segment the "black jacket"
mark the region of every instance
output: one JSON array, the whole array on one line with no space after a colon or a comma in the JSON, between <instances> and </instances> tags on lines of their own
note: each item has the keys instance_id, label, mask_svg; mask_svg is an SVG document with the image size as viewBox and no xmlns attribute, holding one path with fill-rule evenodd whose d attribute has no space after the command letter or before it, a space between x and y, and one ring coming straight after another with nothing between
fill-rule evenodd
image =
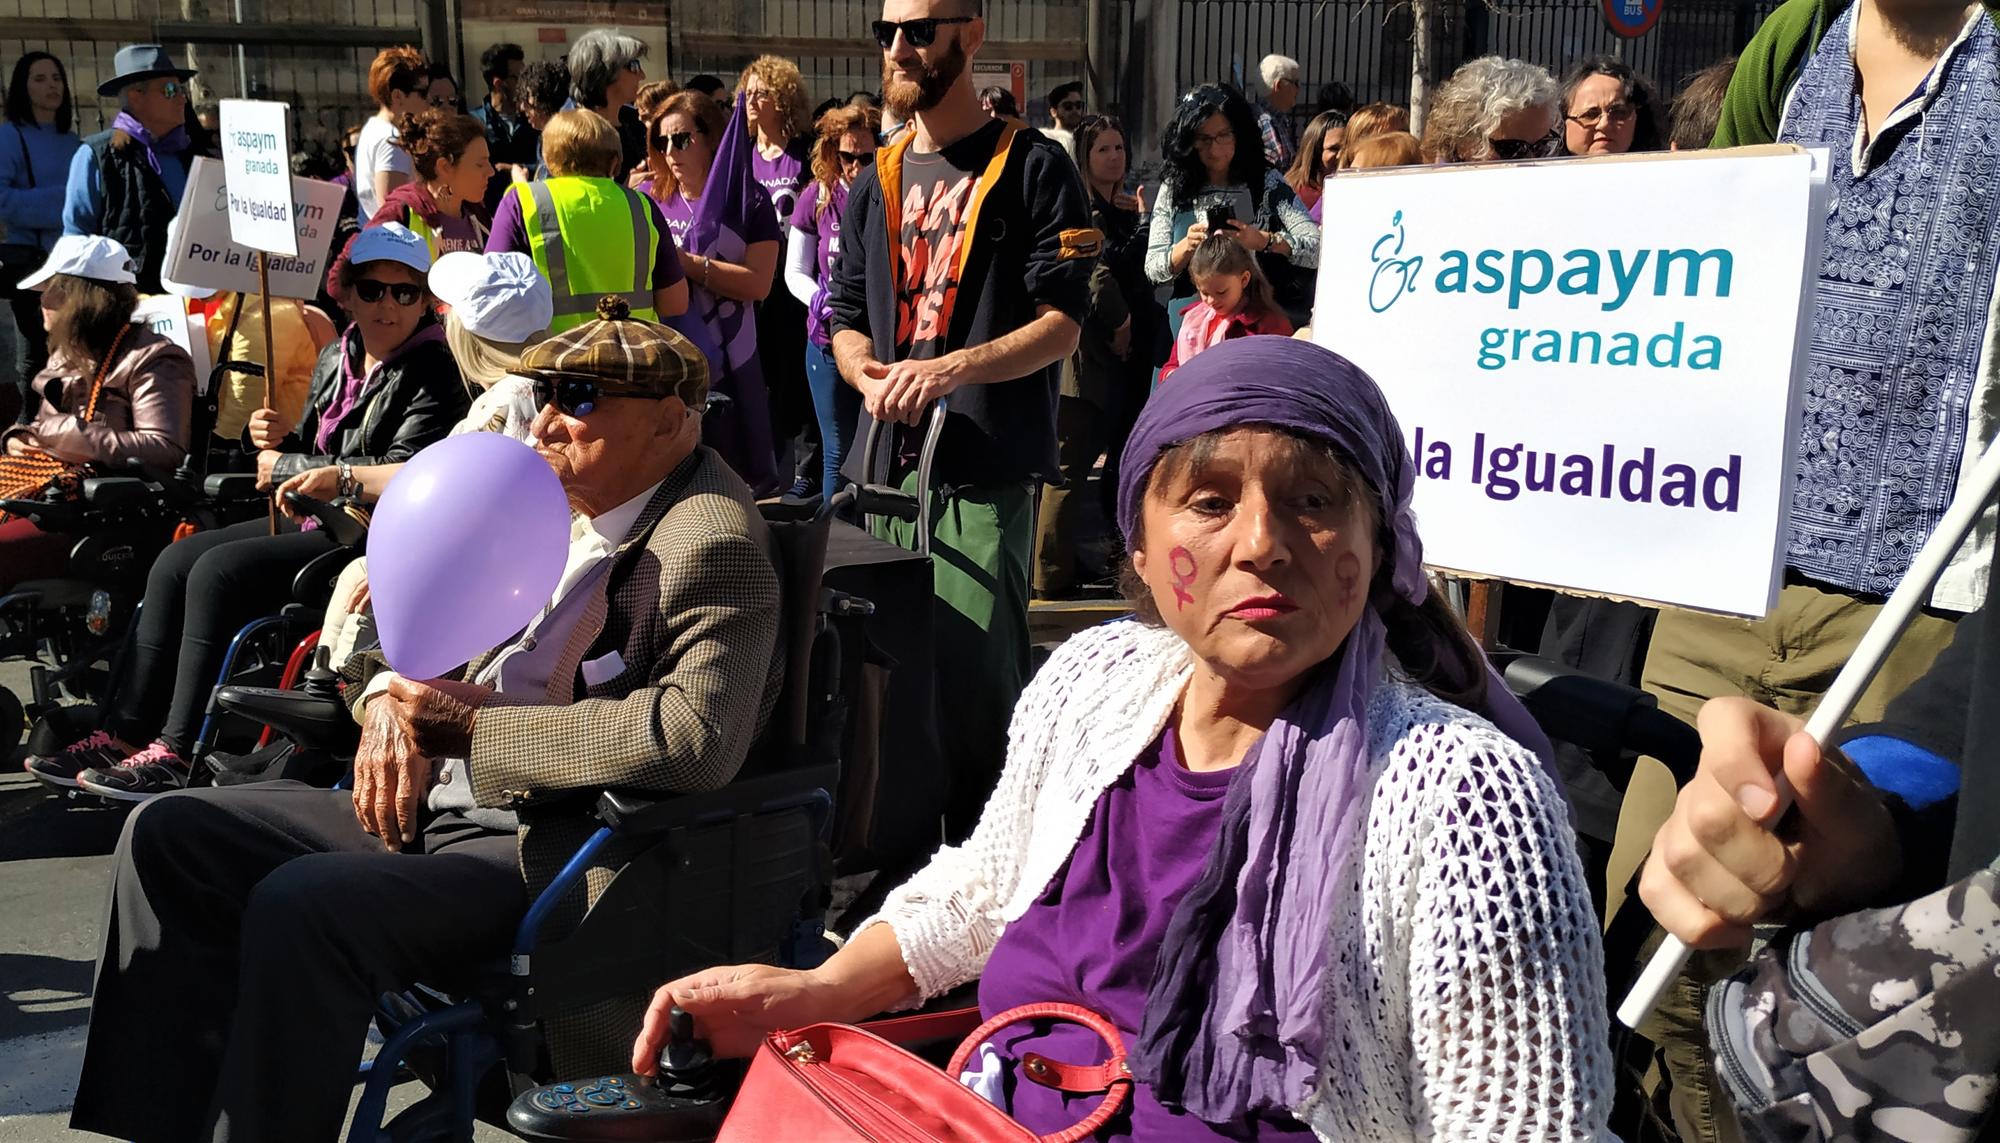
<instances>
[{"instance_id":1,"label":"black jacket","mask_svg":"<svg viewBox=\"0 0 2000 1143\"><path fill-rule=\"evenodd\" d=\"M1023 129L1016 138L1004 168L984 199L951 315L947 345L953 350L990 341L1032 323L1039 305L1048 305L1081 323L1089 310L1089 285L1101 242L1093 228L1081 179L1067 151L1035 130ZM1053 364L1015 381L962 387L949 398L950 413L936 463L936 479L945 486L985 486L1046 480L1059 482L1054 415L1060 366ZM842 254L828 295L832 331L851 330L870 336L878 360L897 361L898 301L888 253L897 236L887 233L877 162L852 185L842 227ZM979 152L978 163L993 153L997 123L953 145ZM856 439L865 438L871 423L864 411ZM851 474L858 469L861 449L854 448Z\"/></svg>"},{"instance_id":2,"label":"black jacket","mask_svg":"<svg viewBox=\"0 0 2000 1143\"><path fill-rule=\"evenodd\" d=\"M274 465L274 479L281 481L306 470L343 461L357 465L405 462L424 447L445 437L469 409L470 396L443 338L418 332L422 341L383 364L334 434L330 454L316 453L316 439L323 416L332 405L344 380L343 345L359 360L362 352L358 330L352 328L321 352L313 373L307 409L298 431L280 446L285 455Z\"/></svg>"},{"instance_id":3,"label":"black jacket","mask_svg":"<svg viewBox=\"0 0 2000 1143\"><path fill-rule=\"evenodd\" d=\"M2000 590L2000 562L1989 575L1987 605L1958 621L1952 641L1926 673L1889 704L1880 722L1849 727L1835 736L1836 745L1875 734L1907 741L1959 766L1958 794L1924 810L1908 811L1892 799L1890 806L1901 814L1900 832L1905 845L1906 871L1894 900L1906 900L1985 867L2000 853L2000 724L2000 611L1994 607Z\"/></svg>"},{"instance_id":4,"label":"black jacket","mask_svg":"<svg viewBox=\"0 0 2000 1143\"><path fill-rule=\"evenodd\" d=\"M167 228L180 209L161 178L146 161L144 145L121 132L106 129L83 140L101 171L104 198L100 214L100 233L122 244L138 264L137 287L142 294L163 293L160 275L167 249ZM163 162L177 162L185 169L191 166L197 150L192 146L175 155L161 157Z\"/></svg>"}]
</instances>

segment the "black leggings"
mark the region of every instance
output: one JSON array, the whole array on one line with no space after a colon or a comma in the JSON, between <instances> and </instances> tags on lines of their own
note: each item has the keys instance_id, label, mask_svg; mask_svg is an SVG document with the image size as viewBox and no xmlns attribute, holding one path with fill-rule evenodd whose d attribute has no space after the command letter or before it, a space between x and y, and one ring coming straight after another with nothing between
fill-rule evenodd
<instances>
[{"instance_id":1,"label":"black leggings","mask_svg":"<svg viewBox=\"0 0 2000 1143\"><path fill-rule=\"evenodd\" d=\"M208 532L200 532L168 546L152 567L128 668L105 724L110 733L138 746L160 737L178 752L191 747L231 639L245 623L275 613L292 600L291 580L310 560L336 545L323 531L298 531L296 524L280 519L281 534L270 536L268 521L259 519Z\"/></svg>"},{"instance_id":2,"label":"black leggings","mask_svg":"<svg viewBox=\"0 0 2000 1143\"><path fill-rule=\"evenodd\" d=\"M0 418L0 429L15 421L27 422L34 413L31 383L47 360L47 336L40 307L41 294L37 291L23 290L17 292L10 301L19 340L14 363L17 371L18 403L16 395L0 395L0 414L12 409L12 414Z\"/></svg>"}]
</instances>

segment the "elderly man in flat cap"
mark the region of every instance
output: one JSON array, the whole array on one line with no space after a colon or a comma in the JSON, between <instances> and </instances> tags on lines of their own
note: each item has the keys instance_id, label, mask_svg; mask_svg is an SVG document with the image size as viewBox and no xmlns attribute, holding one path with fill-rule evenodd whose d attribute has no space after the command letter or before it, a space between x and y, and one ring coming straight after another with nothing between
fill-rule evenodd
<instances>
[{"instance_id":1,"label":"elderly man in flat cap","mask_svg":"<svg viewBox=\"0 0 2000 1143\"><path fill-rule=\"evenodd\" d=\"M364 727L352 793L283 783L178 791L134 810L120 840L74 1127L131 1140L332 1140L339 1130L376 996L504 956L521 914L589 832L589 803L538 813L532 829L519 828L514 810L564 791L620 787L671 793L716 789L731 781L774 710L783 673L776 644L780 594L769 540L747 486L698 439L708 377L702 353L667 327L628 318L623 301L605 298L598 319L532 347L521 361L541 404L532 435L561 478L576 514L565 572L544 613L513 639L470 662L460 680L409 681L380 669L347 690ZM630 1028L604 1029L615 1050L635 1035L644 997L629 1011Z\"/></svg>"},{"instance_id":2,"label":"elderly man in flat cap","mask_svg":"<svg viewBox=\"0 0 2000 1143\"><path fill-rule=\"evenodd\" d=\"M98 86L99 97L118 100L121 109L108 129L86 138L71 158L63 210L64 234L101 235L123 243L138 264L138 288L143 295L163 292L160 274L167 252L168 226L175 218L195 154L186 130L189 80L197 73L179 66L161 44L138 44L121 47L114 57L113 75Z\"/></svg>"}]
</instances>

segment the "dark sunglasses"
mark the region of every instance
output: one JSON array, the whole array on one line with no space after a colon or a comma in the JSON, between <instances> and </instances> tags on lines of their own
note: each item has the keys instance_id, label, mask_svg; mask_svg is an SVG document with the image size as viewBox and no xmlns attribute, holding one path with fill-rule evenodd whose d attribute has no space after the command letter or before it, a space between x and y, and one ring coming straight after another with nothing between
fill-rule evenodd
<instances>
[{"instance_id":1,"label":"dark sunglasses","mask_svg":"<svg viewBox=\"0 0 2000 1143\"><path fill-rule=\"evenodd\" d=\"M1560 154L1563 146L1563 136L1559 126L1537 140L1487 139L1493 158L1504 161L1512 161L1535 158L1549 158Z\"/></svg>"},{"instance_id":2,"label":"dark sunglasses","mask_svg":"<svg viewBox=\"0 0 2000 1143\"><path fill-rule=\"evenodd\" d=\"M662 151L678 151L687 149L691 146L698 132L679 132L675 133L663 133L657 136L655 140L656 146Z\"/></svg>"},{"instance_id":3,"label":"dark sunglasses","mask_svg":"<svg viewBox=\"0 0 2000 1143\"><path fill-rule=\"evenodd\" d=\"M396 304L407 307L417 304L423 298L423 287L407 283L389 283L378 280L365 278L356 282L354 289L357 296L361 302L369 304L379 303L386 293L393 298Z\"/></svg>"},{"instance_id":4,"label":"dark sunglasses","mask_svg":"<svg viewBox=\"0 0 2000 1143\"><path fill-rule=\"evenodd\" d=\"M566 378L554 379L538 376L531 379L531 392L537 409L552 405L562 414L574 417L586 416L593 412L600 401L608 397L622 396L656 400L663 400L671 394L627 393L606 393L597 381L580 378Z\"/></svg>"},{"instance_id":5,"label":"dark sunglasses","mask_svg":"<svg viewBox=\"0 0 2000 1143\"><path fill-rule=\"evenodd\" d=\"M922 18L898 22L885 20L873 21L871 26L874 37L883 51L892 50L899 30L908 46L919 49L928 47L935 43L938 27L971 23L976 17L958 16L941 18Z\"/></svg>"},{"instance_id":6,"label":"dark sunglasses","mask_svg":"<svg viewBox=\"0 0 2000 1143\"><path fill-rule=\"evenodd\" d=\"M846 165L865 167L873 164L875 160L875 152L853 152L842 150L837 153L842 163Z\"/></svg>"}]
</instances>

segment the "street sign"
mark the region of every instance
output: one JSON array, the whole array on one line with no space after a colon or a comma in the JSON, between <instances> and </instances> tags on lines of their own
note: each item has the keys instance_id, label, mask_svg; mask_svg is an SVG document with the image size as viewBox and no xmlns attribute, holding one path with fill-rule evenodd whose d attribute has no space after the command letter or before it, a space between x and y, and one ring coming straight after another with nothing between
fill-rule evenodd
<instances>
[{"instance_id":1,"label":"street sign","mask_svg":"<svg viewBox=\"0 0 2000 1143\"><path fill-rule=\"evenodd\" d=\"M1607 25L1618 35L1625 38L1636 38L1644 35L1651 30L1661 13L1664 0L1601 0L1601 5Z\"/></svg>"}]
</instances>

